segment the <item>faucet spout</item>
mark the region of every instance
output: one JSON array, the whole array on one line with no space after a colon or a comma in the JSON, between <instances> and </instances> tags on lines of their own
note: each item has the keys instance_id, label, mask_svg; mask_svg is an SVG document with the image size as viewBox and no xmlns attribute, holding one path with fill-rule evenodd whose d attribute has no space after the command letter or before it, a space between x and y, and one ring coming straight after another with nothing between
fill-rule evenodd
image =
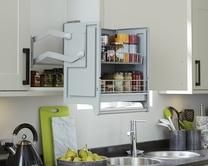
<instances>
[{"instance_id":1,"label":"faucet spout","mask_svg":"<svg viewBox=\"0 0 208 166\"><path fill-rule=\"evenodd\" d=\"M136 143L137 145L137 131L136 126L137 122L146 122L146 120L131 120L130 123L130 133L131 147L131 153L132 157L137 157L138 152L140 153L142 152L143 154L143 151L138 151L137 148Z\"/></svg>"}]
</instances>

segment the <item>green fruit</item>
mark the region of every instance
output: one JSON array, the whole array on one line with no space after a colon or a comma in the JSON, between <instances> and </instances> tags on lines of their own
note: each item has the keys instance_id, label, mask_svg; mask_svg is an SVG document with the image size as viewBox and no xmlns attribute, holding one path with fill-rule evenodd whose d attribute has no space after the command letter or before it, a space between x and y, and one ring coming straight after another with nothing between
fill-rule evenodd
<instances>
[{"instance_id":1,"label":"green fruit","mask_svg":"<svg viewBox=\"0 0 208 166\"><path fill-rule=\"evenodd\" d=\"M87 156L86 161L94 161L92 156Z\"/></svg>"},{"instance_id":2,"label":"green fruit","mask_svg":"<svg viewBox=\"0 0 208 166\"><path fill-rule=\"evenodd\" d=\"M81 160L81 158L79 157L75 157L73 161L74 162L80 162Z\"/></svg>"},{"instance_id":3,"label":"green fruit","mask_svg":"<svg viewBox=\"0 0 208 166\"><path fill-rule=\"evenodd\" d=\"M88 154L87 150L83 149L82 148L79 152L79 157L83 158L87 158Z\"/></svg>"},{"instance_id":4,"label":"green fruit","mask_svg":"<svg viewBox=\"0 0 208 166\"><path fill-rule=\"evenodd\" d=\"M66 152L65 157L65 158L69 158L73 159L78 156L77 155L77 154L75 150L70 149Z\"/></svg>"},{"instance_id":5,"label":"green fruit","mask_svg":"<svg viewBox=\"0 0 208 166\"><path fill-rule=\"evenodd\" d=\"M67 159L63 156L58 159L60 160L65 160Z\"/></svg>"},{"instance_id":6,"label":"green fruit","mask_svg":"<svg viewBox=\"0 0 208 166\"><path fill-rule=\"evenodd\" d=\"M81 158L82 161L86 161L87 157L83 157L85 158Z\"/></svg>"},{"instance_id":7,"label":"green fruit","mask_svg":"<svg viewBox=\"0 0 208 166\"><path fill-rule=\"evenodd\" d=\"M95 153L93 155L93 159L96 161L102 160L102 157Z\"/></svg>"},{"instance_id":8,"label":"green fruit","mask_svg":"<svg viewBox=\"0 0 208 166\"><path fill-rule=\"evenodd\" d=\"M68 161L72 161L72 158L70 157L66 158L63 160Z\"/></svg>"},{"instance_id":9,"label":"green fruit","mask_svg":"<svg viewBox=\"0 0 208 166\"><path fill-rule=\"evenodd\" d=\"M91 151L87 150L88 157L89 155L90 157L93 153Z\"/></svg>"}]
</instances>

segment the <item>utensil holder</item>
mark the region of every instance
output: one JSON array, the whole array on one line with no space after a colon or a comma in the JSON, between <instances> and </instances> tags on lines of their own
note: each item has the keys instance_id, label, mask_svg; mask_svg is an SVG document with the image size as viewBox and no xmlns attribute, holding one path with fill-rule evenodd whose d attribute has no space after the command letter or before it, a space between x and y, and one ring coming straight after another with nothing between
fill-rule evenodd
<instances>
[{"instance_id":1,"label":"utensil holder","mask_svg":"<svg viewBox=\"0 0 208 166\"><path fill-rule=\"evenodd\" d=\"M186 138L187 144L187 150L200 150L201 148L201 130L189 130L186 132L186 136L187 140Z\"/></svg>"},{"instance_id":2,"label":"utensil holder","mask_svg":"<svg viewBox=\"0 0 208 166\"><path fill-rule=\"evenodd\" d=\"M178 130L174 130L176 131L170 131L170 134L169 147L170 150L186 150L186 131Z\"/></svg>"}]
</instances>

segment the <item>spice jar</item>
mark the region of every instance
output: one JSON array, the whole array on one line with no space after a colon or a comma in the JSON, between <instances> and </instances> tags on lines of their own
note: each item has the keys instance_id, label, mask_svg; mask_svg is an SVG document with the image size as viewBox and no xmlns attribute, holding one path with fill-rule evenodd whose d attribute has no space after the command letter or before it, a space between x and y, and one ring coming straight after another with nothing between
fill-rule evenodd
<instances>
[{"instance_id":1,"label":"spice jar","mask_svg":"<svg viewBox=\"0 0 208 166\"><path fill-rule=\"evenodd\" d=\"M132 44L137 44L138 42L138 36L133 34L130 34L129 37L129 43Z\"/></svg>"},{"instance_id":2,"label":"spice jar","mask_svg":"<svg viewBox=\"0 0 208 166\"><path fill-rule=\"evenodd\" d=\"M31 71L31 86L34 87L40 87L40 72L38 71Z\"/></svg>"},{"instance_id":3,"label":"spice jar","mask_svg":"<svg viewBox=\"0 0 208 166\"><path fill-rule=\"evenodd\" d=\"M123 92L123 83L124 77L122 72L118 72L114 74L114 81L115 79L114 83L115 91L118 92Z\"/></svg>"},{"instance_id":4,"label":"spice jar","mask_svg":"<svg viewBox=\"0 0 208 166\"><path fill-rule=\"evenodd\" d=\"M59 68L55 68L54 70L53 68L53 87L62 87L63 85L63 69Z\"/></svg>"},{"instance_id":5,"label":"spice jar","mask_svg":"<svg viewBox=\"0 0 208 166\"><path fill-rule=\"evenodd\" d=\"M46 87L52 87L53 85L53 71L51 70L44 70L44 81L42 82L44 82L43 86Z\"/></svg>"},{"instance_id":6,"label":"spice jar","mask_svg":"<svg viewBox=\"0 0 208 166\"><path fill-rule=\"evenodd\" d=\"M127 92L131 92L131 87L132 77L132 73L128 72L130 73L126 72L124 75L124 91Z\"/></svg>"}]
</instances>

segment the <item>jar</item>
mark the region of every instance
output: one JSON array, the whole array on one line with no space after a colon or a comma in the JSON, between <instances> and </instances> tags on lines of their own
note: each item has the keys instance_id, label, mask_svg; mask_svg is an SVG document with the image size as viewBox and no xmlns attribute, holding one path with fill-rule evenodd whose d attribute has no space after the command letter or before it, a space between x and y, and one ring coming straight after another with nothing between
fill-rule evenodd
<instances>
[{"instance_id":1,"label":"jar","mask_svg":"<svg viewBox=\"0 0 208 166\"><path fill-rule=\"evenodd\" d=\"M114 79L115 80L114 83L115 91L118 92L123 92L123 83L124 77L122 72L117 72L116 74L115 72Z\"/></svg>"},{"instance_id":2,"label":"jar","mask_svg":"<svg viewBox=\"0 0 208 166\"><path fill-rule=\"evenodd\" d=\"M120 52L116 52L116 62L124 62L124 53Z\"/></svg>"},{"instance_id":3,"label":"jar","mask_svg":"<svg viewBox=\"0 0 208 166\"><path fill-rule=\"evenodd\" d=\"M131 92L131 87L132 77L132 73L128 72L130 73L126 72L124 75L124 91L127 92Z\"/></svg>"},{"instance_id":4,"label":"jar","mask_svg":"<svg viewBox=\"0 0 208 166\"><path fill-rule=\"evenodd\" d=\"M63 69L61 68L57 68L53 69L53 87L63 87Z\"/></svg>"},{"instance_id":5,"label":"jar","mask_svg":"<svg viewBox=\"0 0 208 166\"><path fill-rule=\"evenodd\" d=\"M133 61L133 59L134 55L129 53L129 62L132 63Z\"/></svg>"},{"instance_id":6,"label":"jar","mask_svg":"<svg viewBox=\"0 0 208 166\"><path fill-rule=\"evenodd\" d=\"M43 86L46 87L52 87L53 85L53 71L51 70L44 70L44 81L42 82L44 82Z\"/></svg>"},{"instance_id":7,"label":"jar","mask_svg":"<svg viewBox=\"0 0 208 166\"><path fill-rule=\"evenodd\" d=\"M40 87L40 72L38 71L31 71L31 86L34 87Z\"/></svg>"},{"instance_id":8,"label":"jar","mask_svg":"<svg viewBox=\"0 0 208 166\"><path fill-rule=\"evenodd\" d=\"M105 91L108 92L114 92L114 87L113 80L111 81L108 80L107 82L106 80L105 89L106 87Z\"/></svg>"},{"instance_id":9,"label":"jar","mask_svg":"<svg viewBox=\"0 0 208 166\"><path fill-rule=\"evenodd\" d=\"M124 55L124 62L127 63L129 62L129 55L130 54L126 53Z\"/></svg>"},{"instance_id":10,"label":"jar","mask_svg":"<svg viewBox=\"0 0 208 166\"><path fill-rule=\"evenodd\" d=\"M103 34L101 37L101 42L102 46L105 46L109 44L109 35L107 34Z\"/></svg>"},{"instance_id":11,"label":"jar","mask_svg":"<svg viewBox=\"0 0 208 166\"><path fill-rule=\"evenodd\" d=\"M115 51L112 49L108 50L107 49L106 60L108 62L115 62Z\"/></svg>"},{"instance_id":12,"label":"jar","mask_svg":"<svg viewBox=\"0 0 208 166\"><path fill-rule=\"evenodd\" d=\"M133 71L132 74L132 91L135 92L136 92L138 88L137 85L137 79L136 81L137 77L136 75L137 75L135 71Z\"/></svg>"},{"instance_id":13,"label":"jar","mask_svg":"<svg viewBox=\"0 0 208 166\"><path fill-rule=\"evenodd\" d=\"M129 43L132 44L137 44L138 42L138 36L134 34L130 34L129 37Z\"/></svg>"},{"instance_id":14,"label":"jar","mask_svg":"<svg viewBox=\"0 0 208 166\"><path fill-rule=\"evenodd\" d=\"M106 61L107 54L106 56L107 53L107 50L105 46L102 46L101 49L101 61L104 62Z\"/></svg>"},{"instance_id":15,"label":"jar","mask_svg":"<svg viewBox=\"0 0 208 166\"><path fill-rule=\"evenodd\" d=\"M117 34L116 34L115 38L115 42L123 44L124 43L129 43L129 35L126 33L119 33Z\"/></svg>"},{"instance_id":16,"label":"jar","mask_svg":"<svg viewBox=\"0 0 208 166\"><path fill-rule=\"evenodd\" d=\"M130 44L129 47L129 52L133 54L136 54L137 52L137 45L133 44Z\"/></svg>"}]
</instances>

